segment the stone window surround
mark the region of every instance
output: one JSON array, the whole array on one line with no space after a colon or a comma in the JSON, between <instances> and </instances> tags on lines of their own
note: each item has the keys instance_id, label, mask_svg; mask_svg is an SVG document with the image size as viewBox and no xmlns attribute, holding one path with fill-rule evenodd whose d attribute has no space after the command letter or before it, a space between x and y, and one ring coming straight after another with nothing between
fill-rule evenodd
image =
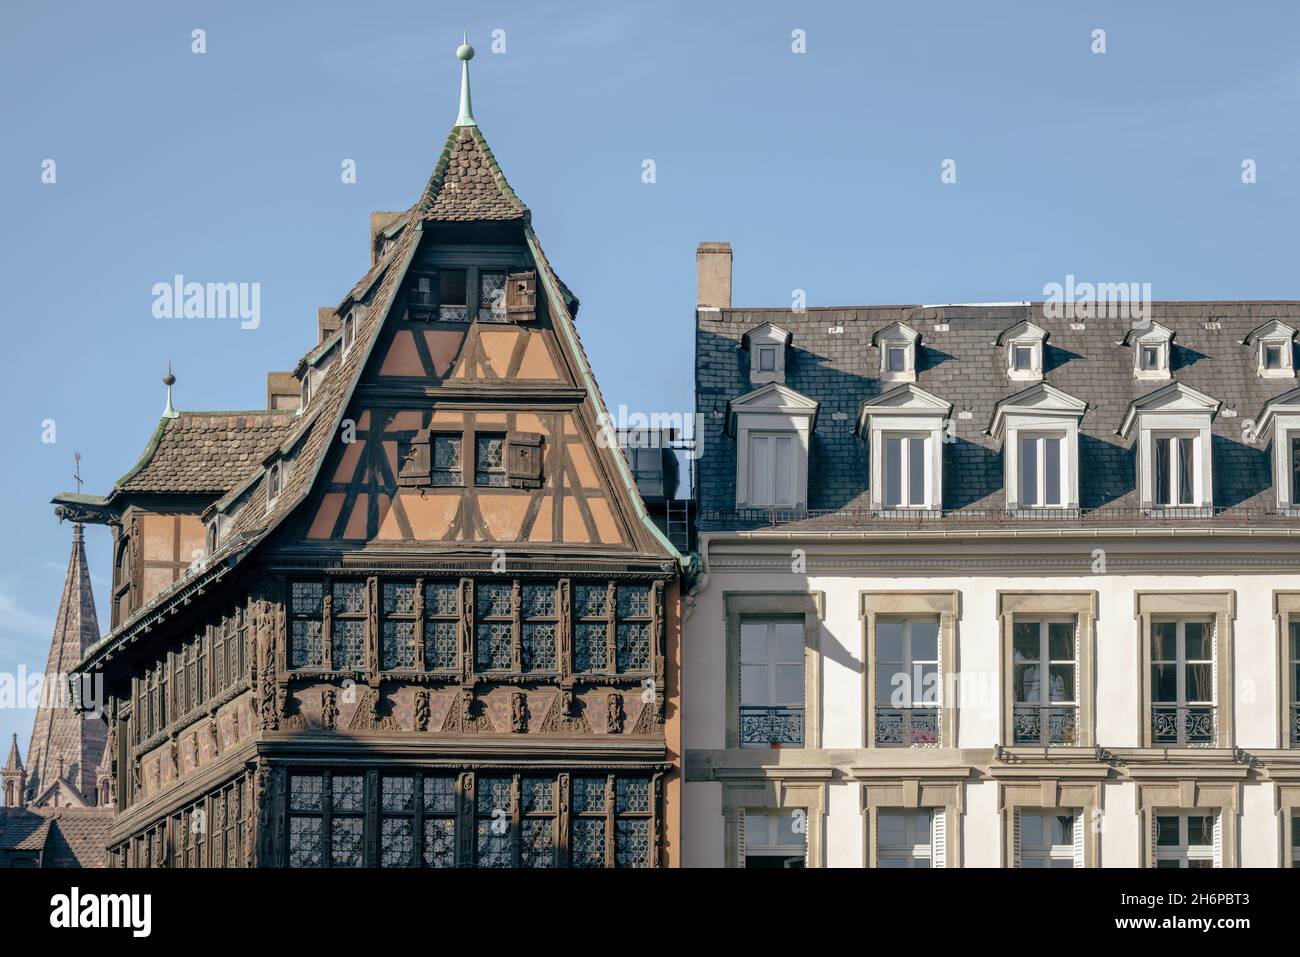
<instances>
[{"instance_id":1,"label":"stone window surround","mask_svg":"<svg viewBox=\"0 0 1300 957\"><path fill-rule=\"evenodd\" d=\"M1277 747L1281 749L1294 749L1290 732L1290 716L1293 705L1300 704L1296 699L1290 680L1291 666L1289 651L1289 624L1300 623L1300 591L1275 591L1274 596L1274 616L1277 628L1278 672L1277 700L1279 704L1279 737Z\"/></svg>"},{"instance_id":2,"label":"stone window surround","mask_svg":"<svg viewBox=\"0 0 1300 957\"><path fill-rule=\"evenodd\" d=\"M1233 635L1236 607L1235 590L1187 591L1137 591L1134 596L1134 616L1138 623L1139 702L1139 726L1141 730L1141 748L1161 747L1152 744L1151 705L1152 618L1181 618L1212 617L1214 624L1216 685L1215 702L1216 748L1229 749L1234 747L1234 646ZM1179 751L1196 749L1174 748Z\"/></svg>"},{"instance_id":3,"label":"stone window surround","mask_svg":"<svg viewBox=\"0 0 1300 957\"><path fill-rule=\"evenodd\" d=\"M920 333L903 323L894 322L873 334L872 343L879 351L879 380L884 383L913 383L917 381L917 362L921 339ZM900 370L889 370L888 361L890 348L902 348L904 352L904 368Z\"/></svg>"},{"instance_id":4,"label":"stone window surround","mask_svg":"<svg viewBox=\"0 0 1300 957\"><path fill-rule=\"evenodd\" d=\"M964 810L964 789L962 780L955 779L949 769L937 769L937 773L927 773L919 769L910 773L894 770L881 773L874 769L869 772L854 769L851 773L855 778L870 774L871 780L862 781L860 798L864 824L864 858L868 868L878 868L876 833L878 814L883 810L915 810L929 808L943 814L945 844L944 869L961 868L961 827Z\"/></svg>"},{"instance_id":5,"label":"stone window surround","mask_svg":"<svg viewBox=\"0 0 1300 957\"><path fill-rule=\"evenodd\" d=\"M1014 709L1013 627L1016 618L1038 618L1050 616L1075 616L1077 635L1076 686L1079 720L1079 740L1073 747L1092 749L1095 745L1095 658L1098 593L1094 591L998 591L997 608L1002 644L1001 664L1002 712L1001 741L1005 747L1040 752L1043 747L1031 745L1013 745Z\"/></svg>"},{"instance_id":6,"label":"stone window surround","mask_svg":"<svg viewBox=\"0 0 1300 957\"><path fill-rule=\"evenodd\" d=\"M1275 809L1280 817L1278 866L1287 869L1291 868L1291 850L1294 830L1293 817L1300 815L1300 779L1288 777L1276 781L1274 793L1275 797Z\"/></svg>"},{"instance_id":7,"label":"stone window surround","mask_svg":"<svg viewBox=\"0 0 1300 957\"><path fill-rule=\"evenodd\" d=\"M1293 409L1289 411L1279 410L1273 417L1273 453L1271 457L1274 471L1273 481L1276 492L1277 505L1280 510L1289 510L1300 508L1300 503L1292 501L1292 478L1291 439L1300 436L1300 417Z\"/></svg>"},{"instance_id":8,"label":"stone window surround","mask_svg":"<svg viewBox=\"0 0 1300 957\"><path fill-rule=\"evenodd\" d=\"M821 745L821 623L824 618L825 600L823 591L791 591L746 592L724 591L723 596L725 612L726 698L725 748L732 749L740 748L739 718L740 700L740 627L742 618L803 617L805 633L804 678L804 749L819 749Z\"/></svg>"},{"instance_id":9,"label":"stone window surround","mask_svg":"<svg viewBox=\"0 0 1300 957\"><path fill-rule=\"evenodd\" d=\"M1100 781L1088 782L1063 782L1049 777L1029 782L1001 783L999 789L999 810L1002 820L1003 834L1001 867L1011 868L1016 866L1015 830L1015 814L1020 811L1043 812L1068 809L1075 810L1082 814L1084 854L1083 866L1087 868L1100 867L1100 831L1097 815L1102 812L1102 790Z\"/></svg>"},{"instance_id":10,"label":"stone window surround","mask_svg":"<svg viewBox=\"0 0 1300 957\"><path fill-rule=\"evenodd\" d=\"M830 771L814 771L801 778L789 779L800 772L784 769L781 778L766 779L762 771L743 771L743 777L723 781L724 853L724 868L738 868L743 866L741 855L741 826L745 813L770 813L774 811L803 809L806 813L806 829L807 866L812 869L825 867L824 845L825 837L826 780L830 777Z\"/></svg>"},{"instance_id":11,"label":"stone window surround","mask_svg":"<svg viewBox=\"0 0 1300 957\"><path fill-rule=\"evenodd\" d=\"M877 618L897 618L937 616L939 620L940 682L939 700L940 724L939 748L954 748L957 741L957 702L948 700L946 693L949 676L957 676L957 621L960 616L960 591L864 591L859 593L859 615L863 622L862 660L864 664L862 682L864 707L863 726L864 747L875 748L875 637ZM898 750L907 751L906 747L899 746Z\"/></svg>"},{"instance_id":12,"label":"stone window surround","mask_svg":"<svg viewBox=\"0 0 1300 957\"><path fill-rule=\"evenodd\" d=\"M1238 840L1240 805L1240 784L1236 782L1204 782L1193 779L1141 781L1136 781L1136 806L1139 816L1139 867L1154 867L1150 837L1155 816L1162 811L1185 813L1198 811L1219 813L1222 838L1222 868L1238 867Z\"/></svg>"}]
</instances>

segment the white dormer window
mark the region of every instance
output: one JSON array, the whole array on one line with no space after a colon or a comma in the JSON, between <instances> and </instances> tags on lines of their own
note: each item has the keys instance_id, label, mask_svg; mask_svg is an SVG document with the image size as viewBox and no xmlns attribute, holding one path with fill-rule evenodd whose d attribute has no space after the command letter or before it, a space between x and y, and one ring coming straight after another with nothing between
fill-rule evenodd
<instances>
[{"instance_id":1,"label":"white dormer window","mask_svg":"<svg viewBox=\"0 0 1300 957\"><path fill-rule=\"evenodd\" d=\"M1133 365L1135 378L1149 380L1164 380L1170 378L1172 345L1175 334L1172 330L1158 323L1152 322L1145 326L1132 328L1124 336L1123 344L1133 349Z\"/></svg>"},{"instance_id":2,"label":"white dormer window","mask_svg":"<svg viewBox=\"0 0 1300 957\"><path fill-rule=\"evenodd\" d=\"M771 323L765 323L746 332L742 338L742 348L750 353L750 383L755 386L773 382L784 383L787 348L792 338L790 333Z\"/></svg>"},{"instance_id":3,"label":"white dormer window","mask_svg":"<svg viewBox=\"0 0 1300 957\"><path fill-rule=\"evenodd\" d=\"M729 403L728 427L737 444L736 508L805 508L807 503L808 450L818 408L817 402L775 381Z\"/></svg>"},{"instance_id":4,"label":"white dormer window","mask_svg":"<svg viewBox=\"0 0 1300 957\"><path fill-rule=\"evenodd\" d=\"M1273 458L1273 479L1279 510L1289 512L1300 509L1300 389L1294 389L1268 401L1258 418L1256 441L1261 444L1271 439Z\"/></svg>"},{"instance_id":5,"label":"white dormer window","mask_svg":"<svg viewBox=\"0 0 1300 957\"><path fill-rule=\"evenodd\" d=\"M1001 332L995 341L995 345L1005 349L1007 360L1007 374L1010 379L1018 381L1040 380L1043 376L1045 343L1049 335L1046 330L1029 321L1023 321Z\"/></svg>"},{"instance_id":6,"label":"white dormer window","mask_svg":"<svg viewBox=\"0 0 1300 957\"><path fill-rule=\"evenodd\" d=\"M1002 443L1006 509L1078 508L1078 442L1079 424L1088 404L1045 383L1040 383L1000 401L995 407L988 433Z\"/></svg>"},{"instance_id":7,"label":"white dormer window","mask_svg":"<svg viewBox=\"0 0 1300 957\"><path fill-rule=\"evenodd\" d=\"M942 449L945 423L951 414L951 404L908 383L861 403L858 431L870 444L871 475L870 479L871 507L877 510L942 508Z\"/></svg>"},{"instance_id":8,"label":"white dormer window","mask_svg":"<svg viewBox=\"0 0 1300 957\"><path fill-rule=\"evenodd\" d=\"M888 382L915 382L917 370L917 355L920 344L920 333L905 324L896 322L876 331L872 338L872 344L880 350L880 380Z\"/></svg>"},{"instance_id":9,"label":"white dormer window","mask_svg":"<svg viewBox=\"0 0 1300 957\"><path fill-rule=\"evenodd\" d=\"M1252 330L1243 340L1243 344L1255 349L1258 375L1265 378L1294 378L1294 341L1297 331L1292 327L1279 321L1273 320Z\"/></svg>"},{"instance_id":10,"label":"white dormer window","mask_svg":"<svg viewBox=\"0 0 1300 957\"><path fill-rule=\"evenodd\" d=\"M1139 495L1142 507L1149 509L1180 508L1211 508L1213 504L1211 424L1220 406L1218 401L1181 383L1174 382L1131 403L1118 432L1124 438L1136 437Z\"/></svg>"}]
</instances>

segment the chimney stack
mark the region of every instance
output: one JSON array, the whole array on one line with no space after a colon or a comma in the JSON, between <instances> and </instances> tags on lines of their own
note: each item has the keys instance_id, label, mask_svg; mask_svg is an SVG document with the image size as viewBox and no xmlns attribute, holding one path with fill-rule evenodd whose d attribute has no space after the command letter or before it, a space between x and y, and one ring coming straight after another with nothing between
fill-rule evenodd
<instances>
[{"instance_id":1,"label":"chimney stack","mask_svg":"<svg viewBox=\"0 0 1300 957\"><path fill-rule=\"evenodd\" d=\"M732 302L731 288L732 280L732 250L729 242L701 242L697 249L697 307L713 309L730 309Z\"/></svg>"}]
</instances>

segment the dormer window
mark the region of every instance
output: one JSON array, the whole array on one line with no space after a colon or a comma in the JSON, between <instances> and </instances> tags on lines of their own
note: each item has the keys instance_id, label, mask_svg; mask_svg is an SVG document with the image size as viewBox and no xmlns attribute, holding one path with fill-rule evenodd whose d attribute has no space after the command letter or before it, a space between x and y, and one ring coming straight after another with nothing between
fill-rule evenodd
<instances>
[{"instance_id":1,"label":"dormer window","mask_svg":"<svg viewBox=\"0 0 1300 957\"><path fill-rule=\"evenodd\" d=\"M1266 378L1294 378L1294 341L1297 331L1292 327L1279 321L1273 320L1252 330L1243 341L1243 345L1255 348L1258 376Z\"/></svg>"},{"instance_id":2,"label":"dormer window","mask_svg":"<svg viewBox=\"0 0 1300 957\"><path fill-rule=\"evenodd\" d=\"M268 510L273 506L275 501L280 495L282 484L282 463L277 461L268 467L266 480L267 494L267 504Z\"/></svg>"},{"instance_id":3,"label":"dormer window","mask_svg":"<svg viewBox=\"0 0 1300 957\"><path fill-rule=\"evenodd\" d=\"M1142 508L1150 509L1183 508L1211 508L1213 504L1211 424L1221 404L1216 399L1180 383L1174 382L1131 403L1117 434L1137 441L1138 483Z\"/></svg>"},{"instance_id":4,"label":"dormer window","mask_svg":"<svg viewBox=\"0 0 1300 957\"><path fill-rule=\"evenodd\" d=\"M1273 479L1279 511L1292 512L1300 508L1300 389L1294 389L1268 400L1258 417L1257 442L1266 442L1271 437L1273 457Z\"/></svg>"},{"instance_id":5,"label":"dormer window","mask_svg":"<svg viewBox=\"0 0 1300 957\"><path fill-rule=\"evenodd\" d=\"M1079 422L1087 408L1087 404L1045 383L1040 383L998 402L987 433L1002 443L1007 510L1079 507L1078 484L1078 444Z\"/></svg>"},{"instance_id":6,"label":"dormer window","mask_svg":"<svg viewBox=\"0 0 1300 957\"><path fill-rule=\"evenodd\" d=\"M1138 379L1161 380L1170 378L1172 345L1175 334L1172 330L1158 323L1152 322L1145 326L1132 328L1124 336L1123 345L1133 348L1133 360L1134 376Z\"/></svg>"},{"instance_id":7,"label":"dormer window","mask_svg":"<svg viewBox=\"0 0 1300 957\"><path fill-rule=\"evenodd\" d=\"M808 453L818 407L817 402L775 381L729 403L728 429L736 441L737 456L736 508L805 508L807 504Z\"/></svg>"},{"instance_id":8,"label":"dormer window","mask_svg":"<svg viewBox=\"0 0 1300 957\"><path fill-rule=\"evenodd\" d=\"M215 516L207 523L205 530L205 543L204 548L206 556L211 556L216 552L218 545L218 524L219 518Z\"/></svg>"},{"instance_id":9,"label":"dormer window","mask_svg":"<svg viewBox=\"0 0 1300 957\"><path fill-rule=\"evenodd\" d=\"M1002 331L995 341L995 345L1006 350L1007 374L1010 379L1024 381L1042 379L1044 368L1044 345L1049 335L1047 331L1031 322L1023 321Z\"/></svg>"},{"instance_id":10,"label":"dormer window","mask_svg":"<svg viewBox=\"0 0 1300 957\"><path fill-rule=\"evenodd\" d=\"M871 507L877 510L942 509L942 451L945 422L951 413L951 404L910 384L904 384L861 404L857 432L870 443L870 474Z\"/></svg>"},{"instance_id":11,"label":"dormer window","mask_svg":"<svg viewBox=\"0 0 1300 957\"><path fill-rule=\"evenodd\" d=\"M786 378L785 369L787 348L792 338L790 333L771 323L765 323L746 332L742 338L742 348L750 353L750 383L755 386L773 382L784 383Z\"/></svg>"},{"instance_id":12,"label":"dormer window","mask_svg":"<svg viewBox=\"0 0 1300 957\"><path fill-rule=\"evenodd\" d=\"M299 413L306 409L311 399L311 371L308 367L304 372L301 384Z\"/></svg>"},{"instance_id":13,"label":"dormer window","mask_svg":"<svg viewBox=\"0 0 1300 957\"><path fill-rule=\"evenodd\" d=\"M920 341L920 334L913 329L901 323L894 323L877 331L872 338L872 344L880 349L880 377L882 381L893 382L916 382L917 351Z\"/></svg>"}]
</instances>

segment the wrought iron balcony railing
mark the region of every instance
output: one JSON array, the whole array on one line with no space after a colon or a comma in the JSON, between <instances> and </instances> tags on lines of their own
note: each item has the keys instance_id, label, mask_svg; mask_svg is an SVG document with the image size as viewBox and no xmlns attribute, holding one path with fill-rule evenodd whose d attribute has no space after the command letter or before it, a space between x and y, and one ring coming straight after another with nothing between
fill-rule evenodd
<instances>
[{"instance_id":1,"label":"wrought iron balcony railing","mask_svg":"<svg viewBox=\"0 0 1300 957\"><path fill-rule=\"evenodd\" d=\"M922 707L908 708L876 708L875 745L880 746L902 746L907 747L936 746L940 743L941 713L938 707Z\"/></svg>"},{"instance_id":2,"label":"wrought iron balcony railing","mask_svg":"<svg viewBox=\"0 0 1300 957\"><path fill-rule=\"evenodd\" d=\"M1068 704L1038 705L1015 704L1013 708L1013 743L1017 745L1042 746L1071 746L1079 743L1077 706Z\"/></svg>"},{"instance_id":3,"label":"wrought iron balcony railing","mask_svg":"<svg viewBox=\"0 0 1300 957\"><path fill-rule=\"evenodd\" d=\"M913 526L919 528L1018 528L1173 527L1242 527L1253 526L1300 527L1300 510L1246 506L1218 507L1177 507L1104 506L1092 508L1025 508L1013 510L1002 508L923 509L907 508L883 509L861 508L821 509L769 507L700 509L698 521L703 528L757 528L795 525L816 529L857 529Z\"/></svg>"},{"instance_id":4,"label":"wrought iron balcony railing","mask_svg":"<svg viewBox=\"0 0 1300 957\"><path fill-rule=\"evenodd\" d=\"M804 743L804 708L800 706L740 706L740 746L757 747L788 746L802 747Z\"/></svg>"},{"instance_id":5,"label":"wrought iron balcony railing","mask_svg":"<svg viewBox=\"0 0 1300 957\"><path fill-rule=\"evenodd\" d=\"M1152 745L1159 747L1213 747L1217 741L1216 706L1203 704L1187 705L1155 704L1151 710L1152 730Z\"/></svg>"}]
</instances>

